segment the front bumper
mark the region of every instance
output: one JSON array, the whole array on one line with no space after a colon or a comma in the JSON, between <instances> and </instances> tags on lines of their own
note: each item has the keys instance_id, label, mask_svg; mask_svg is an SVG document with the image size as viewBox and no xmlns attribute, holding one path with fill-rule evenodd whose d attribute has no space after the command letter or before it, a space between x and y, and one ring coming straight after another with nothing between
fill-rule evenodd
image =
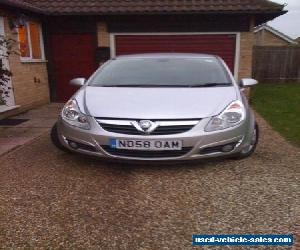
<instances>
[{"instance_id":1,"label":"front bumper","mask_svg":"<svg viewBox=\"0 0 300 250\"><path fill-rule=\"evenodd\" d=\"M243 123L236 127L214 132L205 132L204 128L208 122L209 118L202 119L193 129L187 132L179 134L171 135L127 135L108 132L101 128L94 118L90 117L91 130L84 130L70 125L59 118L57 125L59 139L62 145L72 151L88 155L114 159L152 161L190 160L217 157L228 156L239 152L250 144L253 127L250 119L246 119ZM127 152L113 151L109 146L111 139L150 140L182 140L183 144L183 150L179 152L166 151L159 154L153 154L145 152ZM222 152L222 147L226 145L234 145L234 149L229 152ZM80 146L76 149L70 146L70 142L75 142Z\"/></svg>"}]
</instances>

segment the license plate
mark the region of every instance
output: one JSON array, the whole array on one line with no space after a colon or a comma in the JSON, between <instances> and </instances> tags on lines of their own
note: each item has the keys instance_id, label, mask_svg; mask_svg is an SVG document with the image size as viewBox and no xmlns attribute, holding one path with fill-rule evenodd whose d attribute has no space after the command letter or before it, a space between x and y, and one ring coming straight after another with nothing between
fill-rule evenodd
<instances>
[{"instance_id":1,"label":"license plate","mask_svg":"<svg viewBox=\"0 0 300 250\"><path fill-rule=\"evenodd\" d=\"M110 143L110 147L116 149L140 150L148 151L152 151L177 150L181 150L182 148L182 141L178 140L127 140L111 139Z\"/></svg>"}]
</instances>

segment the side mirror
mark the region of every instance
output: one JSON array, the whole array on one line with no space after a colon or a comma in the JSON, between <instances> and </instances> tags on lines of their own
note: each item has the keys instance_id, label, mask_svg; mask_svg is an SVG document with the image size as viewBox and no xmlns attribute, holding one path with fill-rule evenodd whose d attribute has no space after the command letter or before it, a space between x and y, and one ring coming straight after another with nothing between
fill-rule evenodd
<instances>
[{"instance_id":1,"label":"side mirror","mask_svg":"<svg viewBox=\"0 0 300 250\"><path fill-rule=\"evenodd\" d=\"M239 85L240 85L241 88L250 87L251 87L258 84L258 81L254 79L248 78L243 79L241 80Z\"/></svg>"},{"instance_id":2,"label":"side mirror","mask_svg":"<svg viewBox=\"0 0 300 250\"><path fill-rule=\"evenodd\" d=\"M81 87L82 86L85 84L86 80L85 78L74 78L76 79L72 79L70 82L70 85L77 86Z\"/></svg>"}]
</instances>

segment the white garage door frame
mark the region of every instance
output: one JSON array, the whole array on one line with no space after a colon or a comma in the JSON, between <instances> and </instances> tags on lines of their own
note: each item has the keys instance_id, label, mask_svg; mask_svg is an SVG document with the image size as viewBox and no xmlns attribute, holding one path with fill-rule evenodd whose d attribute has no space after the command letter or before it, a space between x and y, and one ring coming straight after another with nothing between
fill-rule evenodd
<instances>
[{"instance_id":1,"label":"white garage door frame","mask_svg":"<svg viewBox=\"0 0 300 250\"><path fill-rule=\"evenodd\" d=\"M119 33L110 33L110 50L111 58L114 58L116 55L116 46L115 37L119 35L126 35L139 36L137 35L145 36L150 35L148 36L158 35L162 35L160 36L167 35L175 35L173 36L180 35L235 35L236 37L236 46L234 60L234 76L237 81L238 79L239 71L240 55L240 51L241 33L239 32L168 32L148 33L121 33L117 32Z\"/></svg>"}]
</instances>

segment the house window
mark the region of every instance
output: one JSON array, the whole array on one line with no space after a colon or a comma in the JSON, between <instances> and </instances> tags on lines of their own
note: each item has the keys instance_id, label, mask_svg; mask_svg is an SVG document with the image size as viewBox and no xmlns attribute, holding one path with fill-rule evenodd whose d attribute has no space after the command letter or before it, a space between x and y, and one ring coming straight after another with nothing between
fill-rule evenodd
<instances>
[{"instance_id":1,"label":"house window","mask_svg":"<svg viewBox=\"0 0 300 250\"><path fill-rule=\"evenodd\" d=\"M39 23L32 21L27 21L23 26L19 27L18 32L19 37L20 49L21 60L27 61L44 60L43 41L42 35L41 26Z\"/></svg>"}]
</instances>

